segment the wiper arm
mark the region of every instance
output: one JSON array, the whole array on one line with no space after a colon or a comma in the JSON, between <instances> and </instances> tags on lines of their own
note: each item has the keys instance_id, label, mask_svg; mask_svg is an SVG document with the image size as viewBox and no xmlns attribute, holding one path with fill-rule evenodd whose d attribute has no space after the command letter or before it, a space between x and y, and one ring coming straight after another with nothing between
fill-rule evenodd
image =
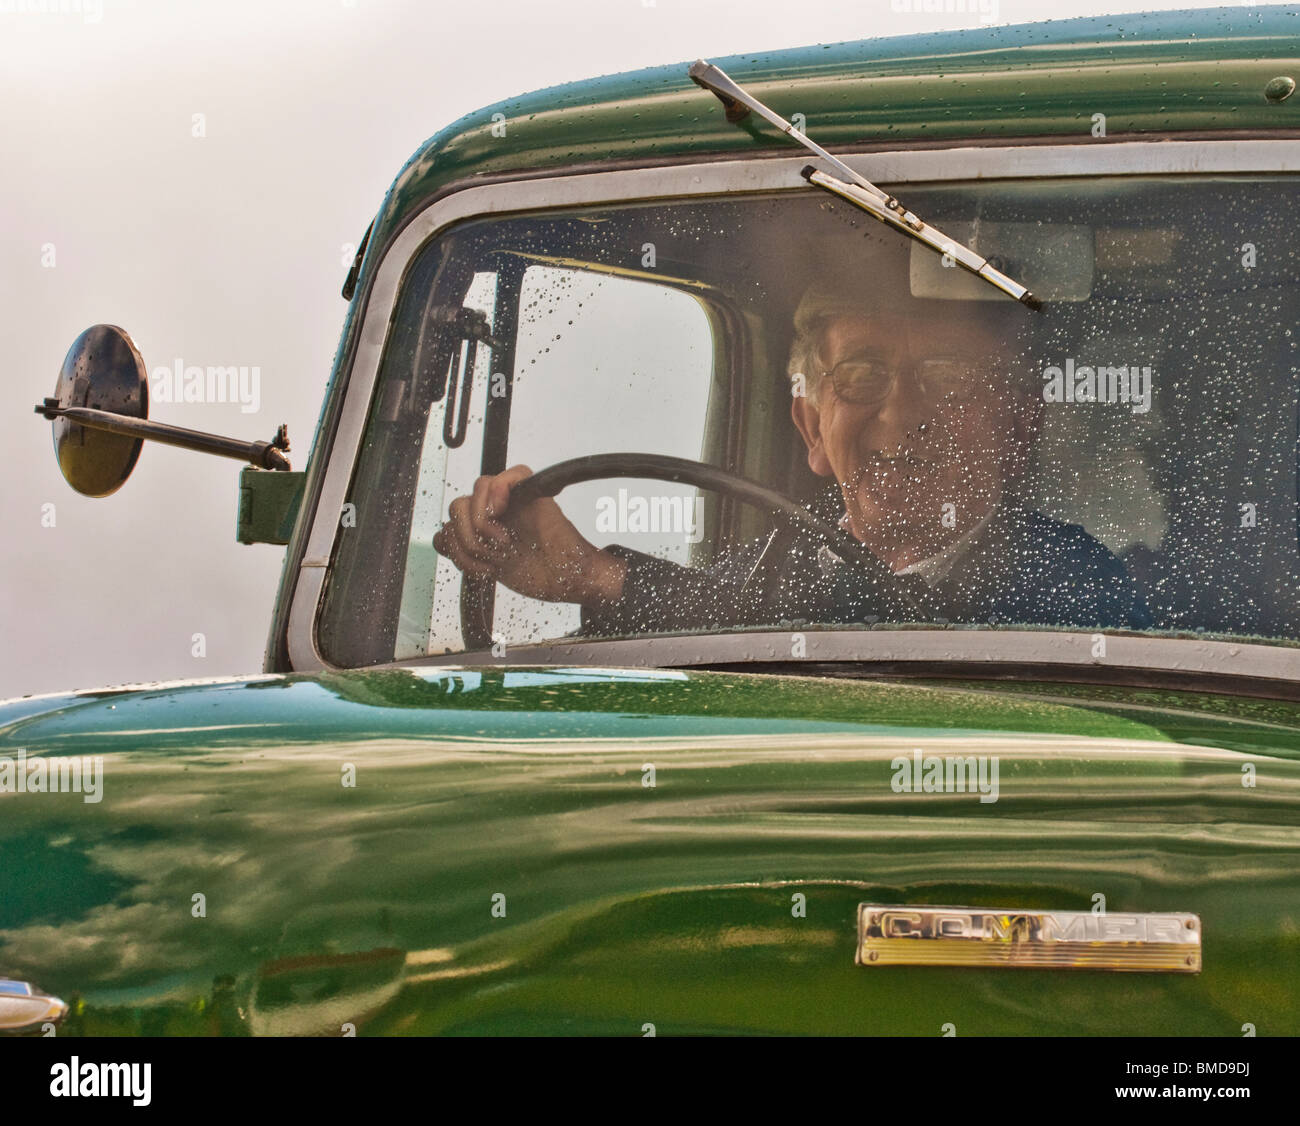
<instances>
[{"instance_id":1,"label":"wiper arm","mask_svg":"<svg viewBox=\"0 0 1300 1126\"><path fill-rule=\"evenodd\" d=\"M988 260L920 219L897 200L822 148L774 111L743 89L719 68L704 60L697 60L688 70L689 77L699 85L717 95L726 108L728 120L740 122L751 110L836 169L843 180L807 165L801 175L811 184L847 200L881 221L920 241L942 255L947 255L964 268L1030 308L1040 308L1040 302L1022 285L989 264Z\"/></svg>"}]
</instances>

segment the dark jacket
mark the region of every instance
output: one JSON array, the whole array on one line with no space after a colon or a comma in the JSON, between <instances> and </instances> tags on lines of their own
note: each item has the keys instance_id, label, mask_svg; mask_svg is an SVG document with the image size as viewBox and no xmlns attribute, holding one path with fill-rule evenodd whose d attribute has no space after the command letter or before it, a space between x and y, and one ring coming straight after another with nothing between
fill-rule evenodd
<instances>
[{"instance_id":1,"label":"dark jacket","mask_svg":"<svg viewBox=\"0 0 1300 1126\"><path fill-rule=\"evenodd\" d=\"M1120 560L1081 527L1061 522L1011 502L1002 504L944 577L931 586L917 575L875 577L823 550L821 540L802 531L782 557L772 560L768 536L725 555L708 567L690 568L616 545L608 549L628 563L623 596L615 606L583 611L583 635L627 635L800 622L814 623L899 622L1024 624L1089 628L1150 628L1151 616ZM845 513L838 489L832 487L807 506L832 524Z\"/></svg>"}]
</instances>

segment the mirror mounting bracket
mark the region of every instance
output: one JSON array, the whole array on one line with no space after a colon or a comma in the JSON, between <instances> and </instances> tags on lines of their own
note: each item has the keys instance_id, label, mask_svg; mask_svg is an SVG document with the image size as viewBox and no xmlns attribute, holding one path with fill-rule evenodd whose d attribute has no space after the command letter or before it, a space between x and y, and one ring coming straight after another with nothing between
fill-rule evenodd
<instances>
[{"instance_id":1,"label":"mirror mounting bracket","mask_svg":"<svg viewBox=\"0 0 1300 1126\"><path fill-rule=\"evenodd\" d=\"M54 446L61 471L70 485L83 496L104 497L116 491L130 477L145 439L205 453L236 459L265 470L290 471L288 429L282 423L270 441L246 441L151 421L148 417L148 383L143 358L127 333L116 325L98 324L80 334L64 359L53 395L36 405L35 412L52 423Z\"/></svg>"}]
</instances>

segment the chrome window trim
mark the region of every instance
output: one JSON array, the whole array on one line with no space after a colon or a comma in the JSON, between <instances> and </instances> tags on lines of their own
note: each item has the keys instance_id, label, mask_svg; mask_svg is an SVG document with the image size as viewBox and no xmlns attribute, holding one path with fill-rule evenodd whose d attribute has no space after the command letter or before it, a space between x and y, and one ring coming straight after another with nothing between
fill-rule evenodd
<instances>
[{"instance_id":1,"label":"chrome window trim","mask_svg":"<svg viewBox=\"0 0 1300 1126\"><path fill-rule=\"evenodd\" d=\"M813 191L799 174L807 157L765 157L568 175L465 187L439 198L418 213L395 238L375 270L326 472L293 589L286 639L290 665L295 672L332 669L317 648L315 624L346 493L358 455L382 355L401 282L415 254L441 230L454 223L490 215L564 207L753 192ZM1300 171L1300 140L1224 140L1116 142L989 147L962 147L841 155L849 166L876 184L1157 174L1285 173ZM1300 650L1262 645L1124 638L1139 645L1196 644L1218 653L1218 646L1253 653L1244 663L1234 657L1231 671L1211 657L1212 671L1300 679ZM937 660L928 652L933 637L952 639L970 631L852 631L859 644L854 660ZM979 631L982 660L1021 663L1040 650L1043 637L1072 638L1090 635ZM663 653L664 663L673 663L663 642L679 639L586 642L584 650L599 646L592 663L616 664L614 646L646 646ZM1043 659L1080 663L1081 649L1048 645L1058 656ZM428 662L465 663L473 654L452 654ZM572 643L527 648L557 653L571 651ZM1133 650L1133 659L1156 660L1159 650ZM1168 667L1190 669L1193 658L1184 654ZM1276 655L1283 673L1255 672L1276 665L1267 655ZM822 634L809 630L809 638L845 636L843 630ZM717 661L764 658L735 656ZM746 633L726 638L763 637ZM632 665L660 664L636 659Z\"/></svg>"},{"instance_id":2,"label":"chrome window trim","mask_svg":"<svg viewBox=\"0 0 1300 1126\"><path fill-rule=\"evenodd\" d=\"M500 659L481 651L390 662L379 667L566 665L616 667L694 667L759 662L792 666L825 662L946 664L957 663L1129 669L1188 676L1247 676L1262 680L1300 682L1300 646L1105 633L1103 656L1094 656L1101 634L1040 629L982 629L975 627L912 629L862 629L809 626L803 629L775 629L617 639L573 639L509 648ZM795 658L791 641L797 632L803 640L802 654Z\"/></svg>"}]
</instances>

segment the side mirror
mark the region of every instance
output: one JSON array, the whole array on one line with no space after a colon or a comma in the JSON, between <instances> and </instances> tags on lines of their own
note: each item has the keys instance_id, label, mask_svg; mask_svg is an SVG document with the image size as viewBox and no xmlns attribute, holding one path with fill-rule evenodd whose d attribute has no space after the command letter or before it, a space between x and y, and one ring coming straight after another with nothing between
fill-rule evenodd
<instances>
[{"instance_id":1,"label":"side mirror","mask_svg":"<svg viewBox=\"0 0 1300 1126\"><path fill-rule=\"evenodd\" d=\"M65 357L56 384L54 397L60 407L82 407L140 420L148 418L148 386L144 360L126 332L113 325L94 325L79 335ZM55 452L63 477L74 490L91 498L111 495L125 482L133 470L143 444L142 438L87 427L63 417L54 417L52 429Z\"/></svg>"},{"instance_id":2,"label":"side mirror","mask_svg":"<svg viewBox=\"0 0 1300 1126\"><path fill-rule=\"evenodd\" d=\"M91 327L77 337L64 360L53 395L34 409L52 423L56 456L65 479L78 492L90 497L106 497L120 488L133 470L145 439L244 461L261 469L288 471L292 468L285 454L290 449L285 426L281 425L272 441L246 442L148 420L148 385L144 360L127 333L117 326L100 324Z\"/></svg>"}]
</instances>

